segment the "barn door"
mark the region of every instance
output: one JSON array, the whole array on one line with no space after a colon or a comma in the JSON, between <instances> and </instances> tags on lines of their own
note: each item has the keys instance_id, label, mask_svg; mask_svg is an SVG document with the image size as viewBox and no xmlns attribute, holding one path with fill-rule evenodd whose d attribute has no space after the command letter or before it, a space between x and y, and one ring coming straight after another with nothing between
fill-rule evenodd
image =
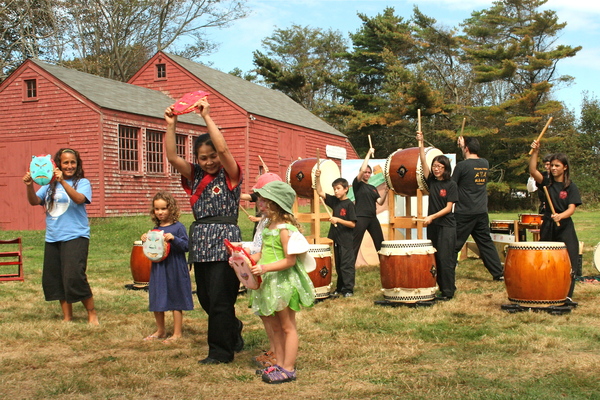
<instances>
[{"instance_id":1,"label":"barn door","mask_svg":"<svg viewBox=\"0 0 600 400\"><path fill-rule=\"evenodd\" d=\"M45 215L43 207L29 205L26 193L26 188L21 179L28 170L32 155L49 154L53 155L59 148L68 146L68 138L60 138L38 140L32 139L25 141L4 141L0 143L0 159L3 165L0 171L0 215L0 230L38 230L45 229ZM34 183L35 190L40 188Z\"/></svg>"}]
</instances>

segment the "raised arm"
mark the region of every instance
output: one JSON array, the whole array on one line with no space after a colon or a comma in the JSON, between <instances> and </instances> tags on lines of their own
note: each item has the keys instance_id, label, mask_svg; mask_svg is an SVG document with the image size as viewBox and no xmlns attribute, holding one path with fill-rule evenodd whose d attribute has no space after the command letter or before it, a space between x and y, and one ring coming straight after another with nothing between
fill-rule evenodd
<instances>
[{"instance_id":1,"label":"raised arm","mask_svg":"<svg viewBox=\"0 0 600 400\"><path fill-rule=\"evenodd\" d=\"M367 153L365 158L360 168L359 172L357 176L358 181L362 181L362 178L365 170L367 169L369 160L374 153L375 149L374 148L370 148Z\"/></svg>"},{"instance_id":2,"label":"raised arm","mask_svg":"<svg viewBox=\"0 0 600 400\"><path fill-rule=\"evenodd\" d=\"M192 179L192 168L189 162L188 162L183 158L177 155L176 138L176 132L177 116L173 114L173 109L171 105L165 110L164 117L167 124L165 139L166 154L169 162L179 173L187 179Z\"/></svg>"},{"instance_id":3,"label":"raised arm","mask_svg":"<svg viewBox=\"0 0 600 400\"><path fill-rule=\"evenodd\" d=\"M324 200L326 197L326 195L322 187L320 180L321 171L320 169L316 169L315 174L316 181L315 188L319 197L323 198Z\"/></svg>"},{"instance_id":4,"label":"raised arm","mask_svg":"<svg viewBox=\"0 0 600 400\"><path fill-rule=\"evenodd\" d=\"M537 183L541 184L543 181L543 175L538 171L537 167L538 163L539 147L539 141L534 140L531 145L533 152L530 159L529 164L529 171L530 175L534 178Z\"/></svg>"},{"instance_id":5,"label":"raised arm","mask_svg":"<svg viewBox=\"0 0 600 400\"><path fill-rule=\"evenodd\" d=\"M29 171L28 170L22 179L26 186L28 202L32 205L39 205L41 204L41 200L37 195L33 186L33 180Z\"/></svg>"},{"instance_id":6,"label":"raised arm","mask_svg":"<svg viewBox=\"0 0 600 400\"><path fill-rule=\"evenodd\" d=\"M418 142L418 146L420 151L420 158L423 174L425 178L429 177L430 173L430 168L428 164L427 163L426 156L424 148L424 138L422 132L417 132L416 138Z\"/></svg>"},{"instance_id":7,"label":"raised arm","mask_svg":"<svg viewBox=\"0 0 600 400\"><path fill-rule=\"evenodd\" d=\"M205 97L197 102L201 115L204 119L211 139L223 167L229 176L230 182L234 187L238 185L241 176L240 169L238 165L230 152L224 137L213 120L210 115L210 105Z\"/></svg>"}]
</instances>

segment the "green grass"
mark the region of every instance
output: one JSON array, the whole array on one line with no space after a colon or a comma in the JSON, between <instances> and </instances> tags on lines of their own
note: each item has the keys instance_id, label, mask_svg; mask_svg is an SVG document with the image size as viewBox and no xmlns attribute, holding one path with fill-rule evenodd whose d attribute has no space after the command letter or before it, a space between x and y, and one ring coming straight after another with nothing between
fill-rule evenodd
<instances>
[{"instance_id":1,"label":"green grass","mask_svg":"<svg viewBox=\"0 0 600 400\"><path fill-rule=\"evenodd\" d=\"M338 399L599 399L600 393L596 369L600 361L600 304L600 284L577 283L574 299L580 305L569 314L559 315L529 312L510 314L499 308L508 302L504 285L491 280L480 260L472 258L460 263L457 272L457 297L452 301L421 308L376 306L374 302L382 299L378 266L358 268L356 295L349 299L329 299L297 314L300 343L297 383L272 386L264 384L255 374L250 359L268 344L259 319L250 312L246 295L238 297L237 312L244 323L245 348L230 365L202 366L196 362L206 356L206 316L196 301L196 310L184 314L184 338L172 345L142 342L142 338L154 331L154 318L148 311L147 292L125 289L132 280L129 263L132 245L151 224L147 216L93 219L88 272L101 324L98 328L87 326L85 312L80 304L74 306L74 323L62 323L58 302L44 302L41 286L41 273L44 233L40 231L14 232L0 230L0 238L23 237L25 258L25 282L0 282L0 399L244 399L267 398ZM600 212L577 210L574 219L580 240L585 241L583 275L598 275L592 261L600 219ZM250 240L252 226L246 218L240 217L244 240ZM491 214L490 219L518 219L518 213ZM185 215L181 221L188 226L192 216ZM324 236L329 224L323 223Z\"/></svg>"}]
</instances>

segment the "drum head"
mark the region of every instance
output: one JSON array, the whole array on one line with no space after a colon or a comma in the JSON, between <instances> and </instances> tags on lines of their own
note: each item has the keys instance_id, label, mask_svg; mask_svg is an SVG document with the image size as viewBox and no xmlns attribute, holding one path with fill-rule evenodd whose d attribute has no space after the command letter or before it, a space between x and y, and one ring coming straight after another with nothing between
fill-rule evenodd
<instances>
[{"instance_id":1,"label":"drum head","mask_svg":"<svg viewBox=\"0 0 600 400\"><path fill-rule=\"evenodd\" d=\"M338 166L334 161L327 159L320 159L320 167L321 173L320 180L321 186L324 192L333 196L334 192L332 185L333 181L341 177L340 170ZM312 188L316 190L316 175L317 165L316 162L312 170Z\"/></svg>"},{"instance_id":2,"label":"drum head","mask_svg":"<svg viewBox=\"0 0 600 400\"><path fill-rule=\"evenodd\" d=\"M600 243L598 243L595 248L594 251L594 256L593 261L594 265L599 272L600 272Z\"/></svg>"},{"instance_id":3,"label":"drum head","mask_svg":"<svg viewBox=\"0 0 600 400\"><path fill-rule=\"evenodd\" d=\"M428 187L426 183L426 178L423 174L423 167L419 156L418 166L418 170L417 179L418 187L422 190L424 195L428 195L429 191ZM440 155L444 155L442 151L436 148L432 147L425 148L426 158L426 162L430 169L434 158Z\"/></svg>"}]
</instances>

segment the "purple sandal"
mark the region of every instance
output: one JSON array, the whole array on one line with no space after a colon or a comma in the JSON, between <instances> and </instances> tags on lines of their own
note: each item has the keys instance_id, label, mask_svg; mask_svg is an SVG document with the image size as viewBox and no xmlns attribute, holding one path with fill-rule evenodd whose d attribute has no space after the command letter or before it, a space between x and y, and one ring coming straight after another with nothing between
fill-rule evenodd
<instances>
[{"instance_id":1,"label":"purple sandal","mask_svg":"<svg viewBox=\"0 0 600 400\"><path fill-rule=\"evenodd\" d=\"M296 371L289 371L285 369L278 365L269 368L265 370L262 376L263 381L270 384L278 384L292 381L296 380Z\"/></svg>"}]
</instances>

